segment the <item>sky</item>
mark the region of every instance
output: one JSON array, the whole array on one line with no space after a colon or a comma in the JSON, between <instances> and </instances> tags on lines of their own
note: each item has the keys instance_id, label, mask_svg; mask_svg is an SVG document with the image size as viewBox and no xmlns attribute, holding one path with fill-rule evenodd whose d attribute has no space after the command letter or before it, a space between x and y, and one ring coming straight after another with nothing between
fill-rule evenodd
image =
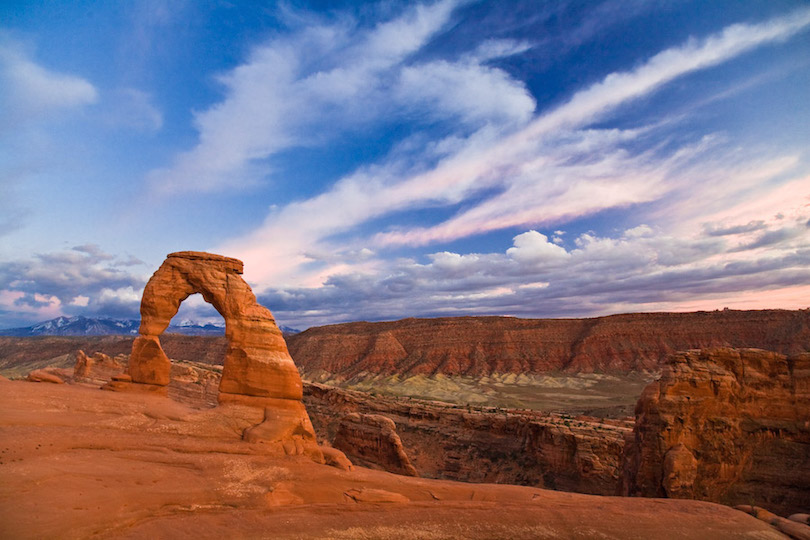
<instances>
[{"instance_id":1,"label":"sky","mask_svg":"<svg viewBox=\"0 0 810 540\"><path fill-rule=\"evenodd\" d=\"M299 328L350 321L449 316L586 317L629 312L810 307L810 3L803 0L553 0L385 2L134 0L130 2L4 0L0 5L0 328L23 326L65 314L137 319L142 288L170 251L210 251L244 260L246 280L281 325ZM197 294L185 302L175 320L222 321Z\"/></svg>"}]
</instances>

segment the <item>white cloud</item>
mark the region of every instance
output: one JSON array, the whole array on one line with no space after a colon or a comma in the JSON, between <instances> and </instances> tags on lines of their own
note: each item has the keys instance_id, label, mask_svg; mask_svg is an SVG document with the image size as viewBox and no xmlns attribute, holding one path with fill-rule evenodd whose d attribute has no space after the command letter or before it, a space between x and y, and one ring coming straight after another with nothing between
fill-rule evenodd
<instances>
[{"instance_id":1,"label":"white cloud","mask_svg":"<svg viewBox=\"0 0 810 540\"><path fill-rule=\"evenodd\" d=\"M565 249L553 243L550 243L545 235L533 230L517 235L514 239L514 247L508 249L506 252L509 257L521 262L535 262L539 263L548 262L554 262L567 259L570 255Z\"/></svg>"},{"instance_id":2,"label":"white cloud","mask_svg":"<svg viewBox=\"0 0 810 540\"><path fill-rule=\"evenodd\" d=\"M259 299L291 324L305 326L363 319L393 319L417 315L468 314L503 314L519 316L572 316L599 315L624 311L714 309L726 306L741 308L765 308L777 305L804 307L800 299L785 303L789 295L806 291L810 280L810 232L793 240L790 250L768 245L766 253L753 256L754 251L738 252L722 240L700 235L688 238L675 238L642 224L609 237L581 233L570 250L549 243L543 235L532 230L515 236L512 247L501 253L457 253L445 251L430 255L427 265L407 259L387 262L375 271L358 274L351 271L331 276L324 285L304 288L273 288L261 295Z\"/></svg>"},{"instance_id":3,"label":"white cloud","mask_svg":"<svg viewBox=\"0 0 810 540\"><path fill-rule=\"evenodd\" d=\"M369 30L358 29L352 21L342 20L334 24L308 27L297 33L276 38L254 50L246 63L219 77L227 95L223 101L194 116L200 140L196 147L178 156L170 167L152 172L150 182L154 190L164 193L192 191L213 191L225 188L240 188L258 181L267 172L256 170L256 162L291 147L312 145L372 121L378 121L381 110L386 114L394 112L378 92L393 85L403 60L423 46L448 20L456 2L451 0L443 0L432 4L413 7L397 18L380 24Z\"/></svg>"},{"instance_id":4,"label":"white cloud","mask_svg":"<svg viewBox=\"0 0 810 540\"><path fill-rule=\"evenodd\" d=\"M458 62L436 61L406 67L402 69L395 97L418 111L428 110L431 114L440 118L453 117L477 127L483 123L493 123L497 125L523 124L530 119L536 103L523 84L511 78L503 70L487 67L475 62Z\"/></svg>"},{"instance_id":5,"label":"white cloud","mask_svg":"<svg viewBox=\"0 0 810 540\"><path fill-rule=\"evenodd\" d=\"M98 92L94 85L82 78L75 75L57 72L41 66L28 57L18 45L3 41L0 45L0 81L3 87L2 94L6 101L7 114L11 114L18 120L31 115L38 116L54 110L72 108L95 103L98 98Z\"/></svg>"},{"instance_id":6,"label":"white cloud","mask_svg":"<svg viewBox=\"0 0 810 540\"><path fill-rule=\"evenodd\" d=\"M85 307L88 306L90 298L87 296L81 295L77 295L70 303L70 305L81 307Z\"/></svg>"},{"instance_id":7,"label":"white cloud","mask_svg":"<svg viewBox=\"0 0 810 540\"><path fill-rule=\"evenodd\" d=\"M379 165L363 168L337 182L331 189L312 198L290 204L272 212L258 230L217 248L246 260L248 277L262 287L274 285L319 284L344 270L347 263L313 267L305 251L342 251L327 239L332 235L353 231L368 220L411 208L459 203L486 189L497 188L497 192L467 206L466 210L434 226L388 230L369 239L357 238L356 249L372 244L381 249L401 244L420 245L438 241L448 241L501 228L560 223L607 209L659 200L666 195L673 201L668 215L678 220L678 197L683 193L683 215L697 188L703 192L705 204L713 204L712 190L725 190L724 196L729 198L728 167L740 168L739 197L745 198L747 188L784 172L796 157L736 156L731 152L717 150L723 139L709 136L665 154L657 146L640 153L627 151L627 144L641 141L659 126L628 130L586 129L589 124L633 99L648 94L678 76L722 62L755 47L786 38L810 24L810 10L801 10L791 15L760 24L734 25L704 40L693 40L658 54L632 71L614 74L580 92L563 105L541 115L513 133L504 135L504 126L485 125L468 136L452 135L443 143L432 145L447 152L435 165L423 165L410 154L400 156L394 153ZM431 63L405 69L426 78L438 64ZM501 78L516 93L507 95L520 96L520 82ZM519 119L523 112L510 116L513 122ZM552 241L563 243L558 234ZM480 112L486 115L487 101ZM365 269L376 265L366 262Z\"/></svg>"}]
</instances>

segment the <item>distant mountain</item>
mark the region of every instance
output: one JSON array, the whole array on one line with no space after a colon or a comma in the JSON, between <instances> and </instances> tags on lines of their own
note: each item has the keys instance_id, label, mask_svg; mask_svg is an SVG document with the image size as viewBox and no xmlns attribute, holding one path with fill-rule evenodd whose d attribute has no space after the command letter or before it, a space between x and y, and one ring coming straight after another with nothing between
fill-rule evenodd
<instances>
[{"instance_id":1,"label":"distant mountain","mask_svg":"<svg viewBox=\"0 0 810 540\"><path fill-rule=\"evenodd\" d=\"M23 337L36 336L80 336L103 335L125 335L138 334L139 320L123 320L104 318L90 318L81 316L71 317L60 316L54 319L38 323L28 327L0 330L0 335L5 336Z\"/></svg>"},{"instance_id":2,"label":"distant mountain","mask_svg":"<svg viewBox=\"0 0 810 540\"><path fill-rule=\"evenodd\" d=\"M54 319L38 323L32 326L0 330L0 336L26 337L39 336L85 336L108 335L136 335L140 324L140 320L130 320L106 318L91 318L82 316L68 317L61 316ZM185 320L176 325L170 325L166 332L188 335L201 336L221 336L225 334L224 321L221 325L209 323L202 324L192 321ZM289 335L300 333L297 329L281 326L282 334Z\"/></svg>"}]
</instances>

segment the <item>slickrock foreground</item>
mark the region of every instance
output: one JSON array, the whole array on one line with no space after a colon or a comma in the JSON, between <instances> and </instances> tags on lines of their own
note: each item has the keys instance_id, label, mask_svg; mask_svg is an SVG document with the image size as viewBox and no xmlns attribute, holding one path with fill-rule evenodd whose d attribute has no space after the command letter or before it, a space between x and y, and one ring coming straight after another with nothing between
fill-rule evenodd
<instances>
[{"instance_id":1,"label":"slickrock foreground","mask_svg":"<svg viewBox=\"0 0 810 540\"><path fill-rule=\"evenodd\" d=\"M315 463L304 457L268 455L266 445L247 442L240 437L243 429L261 420L262 410L233 404L205 410L193 409L164 397L144 394L106 392L75 385L57 385L16 381L0 384L0 538L294 538L489 539L586 538L630 539L669 538L746 538L762 540L784 538L767 524L745 513L719 505L695 501L590 496L514 486L462 484L446 481L411 478L361 468L345 471Z\"/></svg>"},{"instance_id":2,"label":"slickrock foreground","mask_svg":"<svg viewBox=\"0 0 810 540\"><path fill-rule=\"evenodd\" d=\"M624 490L626 494L652 497L691 498L710 500L731 505L755 503L783 515L807 511L810 506L810 354L806 353L789 358L776 353L753 349L711 349L700 351L689 351L673 355L665 367L661 379L645 389L637 405L635 430L627 445L624 469Z\"/></svg>"}]
</instances>

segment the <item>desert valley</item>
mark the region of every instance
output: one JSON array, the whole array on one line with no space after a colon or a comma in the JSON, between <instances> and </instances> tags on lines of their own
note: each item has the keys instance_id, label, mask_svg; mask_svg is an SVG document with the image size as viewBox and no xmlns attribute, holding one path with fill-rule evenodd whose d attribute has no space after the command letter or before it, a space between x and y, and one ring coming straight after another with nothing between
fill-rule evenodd
<instances>
[{"instance_id":1,"label":"desert valley","mask_svg":"<svg viewBox=\"0 0 810 540\"><path fill-rule=\"evenodd\" d=\"M268 311L260 306L242 280L240 261L203 253L172 253L144 290L140 336L0 338L2 419L0 508L4 538L169 537L363 538L781 538L807 538L810 491L810 310L732 311L620 315L596 319L536 320L489 317L404 320L390 323L355 323L316 328L287 337L288 348ZM226 318L226 337L161 335L181 303L194 292L202 293Z\"/></svg>"}]
</instances>

